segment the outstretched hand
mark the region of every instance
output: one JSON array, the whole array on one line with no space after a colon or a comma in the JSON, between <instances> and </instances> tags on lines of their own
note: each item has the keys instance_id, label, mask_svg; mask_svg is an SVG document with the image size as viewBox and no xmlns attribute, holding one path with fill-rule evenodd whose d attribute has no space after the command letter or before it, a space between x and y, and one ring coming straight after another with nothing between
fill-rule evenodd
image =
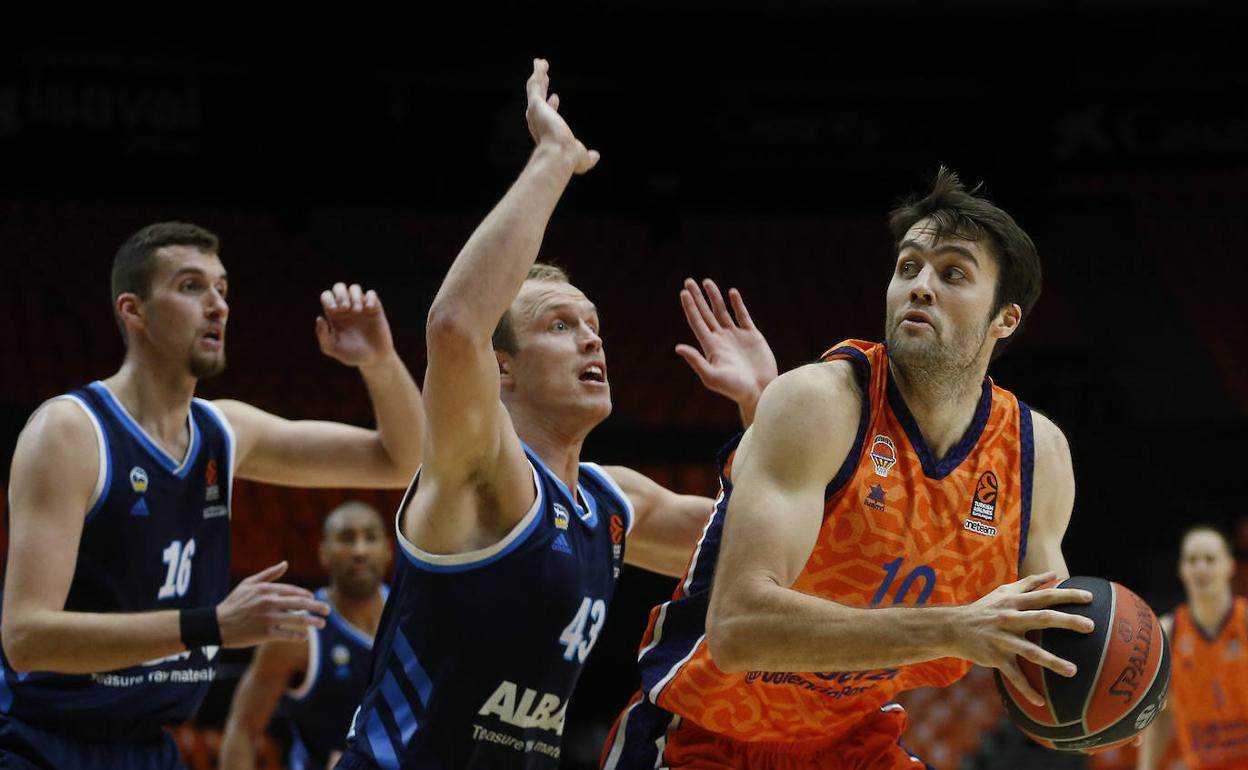
<instances>
[{"instance_id":1,"label":"outstretched hand","mask_svg":"<svg viewBox=\"0 0 1248 770\"><path fill-rule=\"evenodd\" d=\"M349 366L366 367L393 353L394 347L391 332L380 301L374 290L364 292L359 284L347 285L340 282L321 294L323 314L316 319L316 335L323 353Z\"/></svg>"},{"instance_id":2,"label":"outstretched hand","mask_svg":"<svg viewBox=\"0 0 1248 770\"><path fill-rule=\"evenodd\" d=\"M530 133L538 146L548 143L554 144L564 151L572 153L575 160L575 174L584 174L596 165L601 155L597 151L588 149L576 138L568 124L558 112L560 101L557 94L549 93L549 65L547 60L534 58L533 72L526 84L528 102L526 117Z\"/></svg>"},{"instance_id":3,"label":"outstretched hand","mask_svg":"<svg viewBox=\"0 0 1248 770\"><path fill-rule=\"evenodd\" d=\"M1056 578L1056 572L1047 572L1002 585L972 604L964 606L965 618L955 629L959 637L957 656L984 666L995 668L1029 701L1038 706L1044 705L1043 696L1030 684L1019 665L1019 657L1066 677L1075 676L1075 665L1048 652L1027 637L1027 632L1049 628L1058 628L1086 634L1095 629L1093 621L1083 616L1050 609L1053 604L1087 604L1093 596L1085 590L1044 587Z\"/></svg>"},{"instance_id":4,"label":"outstretched hand","mask_svg":"<svg viewBox=\"0 0 1248 770\"><path fill-rule=\"evenodd\" d=\"M688 323L701 349L685 344L677 345L675 350L690 366L708 389L731 399L741 407L743 418L747 425L752 421L753 410L762 391L777 375L776 360L764 336L754 324L740 294L735 288L728 291L733 313L729 310L717 285L710 279L704 279L701 289L692 278L687 278L680 294L681 302Z\"/></svg>"}]
</instances>

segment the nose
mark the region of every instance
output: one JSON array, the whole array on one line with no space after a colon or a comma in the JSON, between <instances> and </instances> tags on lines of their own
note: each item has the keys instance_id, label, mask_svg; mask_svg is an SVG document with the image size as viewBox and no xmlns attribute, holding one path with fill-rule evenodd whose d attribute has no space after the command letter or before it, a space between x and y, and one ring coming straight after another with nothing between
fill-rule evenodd
<instances>
[{"instance_id":1,"label":"nose","mask_svg":"<svg viewBox=\"0 0 1248 770\"><path fill-rule=\"evenodd\" d=\"M584 352L596 352L602 349L602 340L596 331L585 323L582 327L582 348Z\"/></svg>"},{"instance_id":2,"label":"nose","mask_svg":"<svg viewBox=\"0 0 1248 770\"><path fill-rule=\"evenodd\" d=\"M910 300L912 304L931 304L934 296L931 285L933 270L930 265L925 265L917 276L912 280L910 287Z\"/></svg>"},{"instance_id":3,"label":"nose","mask_svg":"<svg viewBox=\"0 0 1248 770\"><path fill-rule=\"evenodd\" d=\"M213 287L208 290L208 306L209 317L215 321L223 321L228 317L229 307L224 295L217 288Z\"/></svg>"}]
</instances>

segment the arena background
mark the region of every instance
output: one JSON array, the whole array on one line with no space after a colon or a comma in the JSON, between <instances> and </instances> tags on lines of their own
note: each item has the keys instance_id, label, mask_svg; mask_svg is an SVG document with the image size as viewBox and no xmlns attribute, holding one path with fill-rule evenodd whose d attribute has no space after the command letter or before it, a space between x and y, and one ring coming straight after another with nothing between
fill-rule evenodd
<instances>
[{"instance_id":1,"label":"arena background","mask_svg":"<svg viewBox=\"0 0 1248 770\"><path fill-rule=\"evenodd\" d=\"M277 12L219 6L93 17L9 7L0 32L0 476L6 487L13 442L30 412L45 398L114 371L123 353L107 297L109 261L122 239L147 222L179 217L217 230L232 284L228 372L201 387L201 395L238 397L283 415L371 422L359 376L319 355L312 332L319 291L340 279L378 288L408 366L423 372L423 319L441 278L463 241L521 168L529 148L522 87L533 56L546 56L571 126L604 161L570 186L550 228L542 258L563 264L601 309L616 412L586 443L585 458L633 465L685 492L714 492L713 452L735 432L735 409L702 387L671 348L691 338L676 301L681 278L709 276L740 289L785 370L845 337L879 338L891 256L885 214L902 194L923 189L941 162L987 189L1035 237L1045 261L1045 290L1022 335L991 374L1065 429L1074 455L1079 497L1064 547L1072 572L1117 579L1166 611L1177 602L1176 535L1197 521L1225 525L1248 554L1248 520L1241 494L1248 391L1246 296L1248 255L1248 70L1243 59L1244 4L1197 2L920 2L891 1L727 6L710 2L514 5L460 10L342 8ZM629 570L622 578L608 624L572 702L564 765L587 768L634 682L631 663L648 608L670 592L673 582ZM239 483L234 513L236 578L287 556L296 582L321 581L313 551L322 514L352 491L306 492ZM963 705L921 698L911 720L950 767L1059 766L1057 756L1026 747L1011 728L998 729L995 696L980 676ZM182 733L193 766L211 767L214 734L247 654L229 656L196 730ZM968 720L977 728L957 746L940 743ZM360 492L390 514L398 494Z\"/></svg>"}]
</instances>

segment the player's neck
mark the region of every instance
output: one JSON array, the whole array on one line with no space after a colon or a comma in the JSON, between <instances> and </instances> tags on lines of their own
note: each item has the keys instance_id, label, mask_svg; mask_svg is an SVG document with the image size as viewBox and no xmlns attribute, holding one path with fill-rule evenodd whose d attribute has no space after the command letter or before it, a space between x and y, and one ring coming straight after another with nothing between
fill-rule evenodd
<instances>
[{"instance_id":1,"label":"player's neck","mask_svg":"<svg viewBox=\"0 0 1248 770\"><path fill-rule=\"evenodd\" d=\"M890 366L890 375L919 429L929 449L935 457L942 458L962 439L973 419L981 398L985 373L974 367L965 377L934 379L913 376L895 363Z\"/></svg>"},{"instance_id":2,"label":"player's neck","mask_svg":"<svg viewBox=\"0 0 1248 770\"><path fill-rule=\"evenodd\" d=\"M337 586L331 584L326 590L331 604L336 612L352 625L374 637L378 628L384 604L379 590L371 592L368 596L354 597L339 590Z\"/></svg>"},{"instance_id":3,"label":"player's neck","mask_svg":"<svg viewBox=\"0 0 1248 770\"><path fill-rule=\"evenodd\" d=\"M580 453L587 431L579 432L557 420L546 419L527 410L518 409L511 412L512 421L519 438L532 449L546 466L571 490L575 490L579 472Z\"/></svg>"},{"instance_id":4,"label":"player's neck","mask_svg":"<svg viewBox=\"0 0 1248 770\"><path fill-rule=\"evenodd\" d=\"M1191 597L1189 605L1193 620L1209 635L1217 634L1233 606L1233 596L1228 586L1225 591L1202 595L1195 595Z\"/></svg>"},{"instance_id":5,"label":"player's neck","mask_svg":"<svg viewBox=\"0 0 1248 770\"><path fill-rule=\"evenodd\" d=\"M186 430L186 422L197 380L183 372L173 373L145 364L129 354L119 371L103 381L116 398L147 433L168 448L182 446L189 440Z\"/></svg>"}]
</instances>

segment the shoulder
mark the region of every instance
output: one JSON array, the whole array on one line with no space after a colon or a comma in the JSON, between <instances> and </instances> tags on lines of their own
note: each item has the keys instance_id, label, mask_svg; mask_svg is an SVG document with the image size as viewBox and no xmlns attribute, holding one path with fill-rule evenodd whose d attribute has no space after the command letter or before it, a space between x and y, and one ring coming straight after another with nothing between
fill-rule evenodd
<instances>
[{"instance_id":1,"label":"shoulder","mask_svg":"<svg viewBox=\"0 0 1248 770\"><path fill-rule=\"evenodd\" d=\"M775 416L807 412L816 419L824 415L834 418L846 412L856 416L862 395L853 365L844 359L805 365L784 373L768 386L760 401L760 415L764 404L768 407L768 412Z\"/></svg>"},{"instance_id":2,"label":"shoulder","mask_svg":"<svg viewBox=\"0 0 1248 770\"><path fill-rule=\"evenodd\" d=\"M44 451L50 450L66 454L78 454L98 444L98 420L82 402L70 397L58 397L45 402L35 410L20 433L18 440L18 451L25 447L36 447Z\"/></svg>"},{"instance_id":3,"label":"shoulder","mask_svg":"<svg viewBox=\"0 0 1248 770\"><path fill-rule=\"evenodd\" d=\"M1037 456L1044 454L1069 456L1070 450L1068 441L1064 433L1051 418L1039 411L1031 408L1033 435Z\"/></svg>"}]
</instances>

